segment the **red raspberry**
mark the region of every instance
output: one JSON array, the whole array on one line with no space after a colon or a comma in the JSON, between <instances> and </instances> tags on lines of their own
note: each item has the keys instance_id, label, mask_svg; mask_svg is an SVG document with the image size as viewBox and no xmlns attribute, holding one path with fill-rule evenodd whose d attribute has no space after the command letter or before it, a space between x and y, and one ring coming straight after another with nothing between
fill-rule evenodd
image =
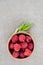
<instances>
[{"instance_id":1,"label":"red raspberry","mask_svg":"<svg viewBox=\"0 0 43 65\"><path fill-rule=\"evenodd\" d=\"M25 49L24 55L26 56L30 56L31 55L31 51L27 48L28 49Z\"/></svg>"},{"instance_id":2,"label":"red raspberry","mask_svg":"<svg viewBox=\"0 0 43 65\"><path fill-rule=\"evenodd\" d=\"M24 48L26 48L28 46L26 42L22 42L24 43L21 43L21 47Z\"/></svg>"},{"instance_id":3,"label":"red raspberry","mask_svg":"<svg viewBox=\"0 0 43 65\"><path fill-rule=\"evenodd\" d=\"M20 52L20 57L23 58L24 58L24 53L22 52Z\"/></svg>"},{"instance_id":4,"label":"red raspberry","mask_svg":"<svg viewBox=\"0 0 43 65\"><path fill-rule=\"evenodd\" d=\"M33 48L33 44L31 43L29 43L28 47L31 51Z\"/></svg>"},{"instance_id":5,"label":"red raspberry","mask_svg":"<svg viewBox=\"0 0 43 65\"><path fill-rule=\"evenodd\" d=\"M15 57L15 58L19 56L19 53L15 51L13 53L13 57Z\"/></svg>"},{"instance_id":6,"label":"red raspberry","mask_svg":"<svg viewBox=\"0 0 43 65\"><path fill-rule=\"evenodd\" d=\"M15 35L12 37L12 41L13 43L18 41L18 37L19 36Z\"/></svg>"},{"instance_id":7,"label":"red raspberry","mask_svg":"<svg viewBox=\"0 0 43 65\"><path fill-rule=\"evenodd\" d=\"M12 42L9 47L11 48L9 49L13 49L14 48L14 44Z\"/></svg>"},{"instance_id":8,"label":"red raspberry","mask_svg":"<svg viewBox=\"0 0 43 65\"><path fill-rule=\"evenodd\" d=\"M17 43L15 44L14 45L14 49L15 51L19 51L21 47L21 45Z\"/></svg>"},{"instance_id":9,"label":"red raspberry","mask_svg":"<svg viewBox=\"0 0 43 65\"><path fill-rule=\"evenodd\" d=\"M30 43L29 42L31 41L31 37L30 36L26 36L26 42Z\"/></svg>"},{"instance_id":10,"label":"red raspberry","mask_svg":"<svg viewBox=\"0 0 43 65\"><path fill-rule=\"evenodd\" d=\"M22 42L26 41L25 40L25 35L21 34L19 37L19 41Z\"/></svg>"}]
</instances>

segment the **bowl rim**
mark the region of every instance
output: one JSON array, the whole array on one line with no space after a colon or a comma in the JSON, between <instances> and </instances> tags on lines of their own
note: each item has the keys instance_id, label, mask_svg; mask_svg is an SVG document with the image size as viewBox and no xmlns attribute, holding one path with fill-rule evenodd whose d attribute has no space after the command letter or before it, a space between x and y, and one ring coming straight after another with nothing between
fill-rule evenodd
<instances>
[{"instance_id":1,"label":"bowl rim","mask_svg":"<svg viewBox=\"0 0 43 65\"><path fill-rule=\"evenodd\" d=\"M11 35L8 40L7 45L7 49L8 53L13 59L20 60L28 59L28 57L30 58L32 55L33 54L34 54L35 48L35 43L32 35L28 32L22 31L17 32L12 34ZM9 44L9 42L13 35L19 34L20 33L24 33L31 36L32 39L34 43L34 48L32 52L32 54L29 56L25 58L21 58L23 59L13 57L9 50L8 46Z\"/></svg>"}]
</instances>

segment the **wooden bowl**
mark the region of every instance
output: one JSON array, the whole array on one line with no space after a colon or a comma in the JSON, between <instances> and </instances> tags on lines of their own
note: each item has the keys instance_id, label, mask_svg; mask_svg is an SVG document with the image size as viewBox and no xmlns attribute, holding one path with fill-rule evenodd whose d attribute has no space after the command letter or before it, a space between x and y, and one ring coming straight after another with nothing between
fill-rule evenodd
<instances>
[{"instance_id":1,"label":"wooden bowl","mask_svg":"<svg viewBox=\"0 0 43 65\"><path fill-rule=\"evenodd\" d=\"M10 55L11 56L14 58L19 59L24 59L29 58L32 54L34 50L34 41L31 35L28 33L24 31L18 31L20 32L13 33L10 37L8 41L8 43L7 48ZM22 34L25 35L26 37L26 35L31 37L31 42L30 40L29 44L32 43L33 44L33 48L31 49L27 48L31 51L31 54L29 56L19 57L14 57L12 54L12 53L16 51L13 49L8 48L10 47L9 46L12 41L11 41L13 36L18 35L18 36ZM19 45L21 43L20 41ZM12 52L11 54L11 49L12 51ZM15 44L17 43L12 43ZM25 48L26 49L28 46ZM18 52L20 53L19 50ZM30 46L31 46L31 45L30 44ZM24 51L23 50L23 52L24 52Z\"/></svg>"}]
</instances>

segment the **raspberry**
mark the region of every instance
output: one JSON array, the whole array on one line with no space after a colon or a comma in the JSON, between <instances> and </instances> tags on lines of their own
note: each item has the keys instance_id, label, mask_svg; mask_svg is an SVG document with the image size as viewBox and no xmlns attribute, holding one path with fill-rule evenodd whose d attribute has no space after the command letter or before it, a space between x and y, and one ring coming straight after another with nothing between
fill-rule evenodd
<instances>
[{"instance_id":1,"label":"raspberry","mask_svg":"<svg viewBox=\"0 0 43 65\"><path fill-rule=\"evenodd\" d=\"M24 48L26 48L28 46L26 42L22 42L24 43L21 43L21 47Z\"/></svg>"},{"instance_id":2,"label":"raspberry","mask_svg":"<svg viewBox=\"0 0 43 65\"><path fill-rule=\"evenodd\" d=\"M22 51L20 54L21 59L22 58L24 58L24 53Z\"/></svg>"},{"instance_id":3,"label":"raspberry","mask_svg":"<svg viewBox=\"0 0 43 65\"><path fill-rule=\"evenodd\" d=\"M15 58L19 56L19 53L15 51L13 53L13 57L15 57Z\"/></svg>"},{"instance_id":4,"label":"raspberry","mask_svg":"<svg viewBox=\"0 0 43 65\"><path fill-rule=\"evenodd\" d=\"M9 49L13 49L14 45L12 42L9 47L11 48Z\"/></svg>"},{"instance_id":5,"label":"raspberry","mask_svg":"<svg viewBox=\"0 0 43 65\"><path fill-rule=\"evenodd\" d=\"M15 34L12 38L12 42L14 43L18 41L18 36L16 35Z\"/></svg>"},{"instance_id":6,"label":"raspberry","mask_svg":"<svg viewBox=\"0 0 43 65\"><path fill-rule=\"evenodd\" d=\"M26 49L25 50L24 55L26 56L30 56L31 52L28 48Z\"/></svg>"},{"instance_id":7,"label":"raspberry","mask_svg":"<svg viewBox=\"0 0 43 65\"><path fill-rule=\"evenodd\" d=\"M28 47L31 51L33 48L33 44L31 42L28 46Z\"/></svg>"},{"instance_id":8,"label":"raspberry","mask_svg":"<svg viewBox=\"0 0 43 65\"><path fill-rule=\"evenodd\" d=\"M15 44L14 45L14 49L15 51L19 51L21 47L21 45L17 43Z\"/></svg>"},{"instance_id":9,"label":"raspberry","mask_svg":"<svg viewBox=\"0 0 43 65\"><path fill-rule=\"evenodd\" d=\"M25 40L25 35L21 34L19 37L19 41L22 42L26 41Z\"/></svg>"},{"instance_id":10,"label":"raspberry","mask_svg":"<svg viewBox=\"0 0 43 65\"><path fill-rule=\"evenodd\" d=\"M30 43L29 42L31 41L31 37L30 36L26 36L26 42Z\"/></svg>"}]
</instances>

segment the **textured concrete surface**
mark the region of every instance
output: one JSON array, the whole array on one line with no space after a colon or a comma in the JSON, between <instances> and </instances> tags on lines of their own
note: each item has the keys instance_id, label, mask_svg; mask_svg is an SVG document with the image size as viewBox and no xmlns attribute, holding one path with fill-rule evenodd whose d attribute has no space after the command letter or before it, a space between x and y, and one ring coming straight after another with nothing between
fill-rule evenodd
<instances>
[{"instance_id":1,"label":"textured concrete surface","mask_svg":"<svg viewBox=\"0 0 43 65\"><path fill-rule=\"evenodd\" d=\"M43 65L43 0L0 0L0 65ZM33 54L28 58L24 60L17 60L12 58L8 53L7 48L7 46L8 42L7 44L9 37L21 23L23 23L24 22L29 23L33 23L33 27L29 30L30 34L33 36L35 43L35 49Z\"/></svg>"}]
</instances>

